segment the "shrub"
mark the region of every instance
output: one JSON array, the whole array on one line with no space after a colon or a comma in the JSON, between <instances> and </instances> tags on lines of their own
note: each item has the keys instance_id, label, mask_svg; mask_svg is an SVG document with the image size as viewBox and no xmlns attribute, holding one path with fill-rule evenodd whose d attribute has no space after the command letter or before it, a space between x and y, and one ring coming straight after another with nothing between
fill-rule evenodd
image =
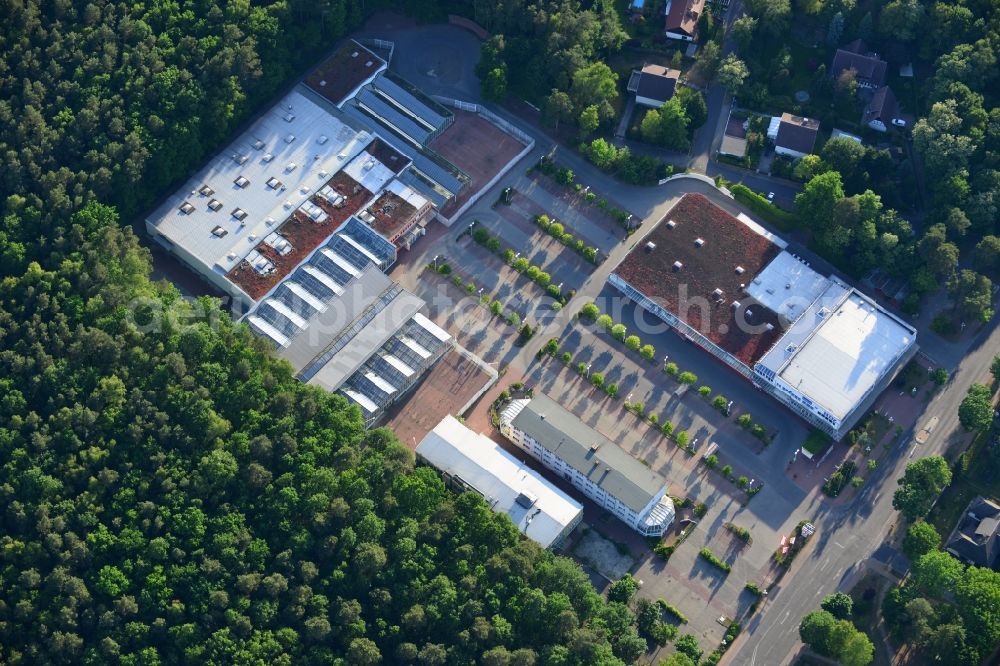
<instances>
[{"instance_id":1,"label":"shrub","mask_svg":"<svg viewBox=\"0 0 1000 666\"><path fill-rule=\"evenodd\" d=\"M696 517L701 518L707 513L707 507L704 503L700 502L693 507L693 512Z\"/></svg>"},{"instance_id":2,"label":"shrub","mask_svg":"<svg viewBox=\"0 0 1000 666\"><path fill-rule=\"evenodd\" d=\"M516 271L523 273L529 268L530 264L527 258L519 257L515 258L511 265Z\"/></svg>"},{"instance_id":3,"label":"shrub","mask_svg":"<svg viewBox=\"0 0 1000 666\"><path fill-rule=\"evenodd\" d=\"M560 223L556 222L550 225L547 230L553 237L557 238L561 238L565 231L564 225Z\"/></svg>"},{"instance_id":4,"label":"shrub","mask_svg":"<svg viewBox=\"0 0 1000 666\"><path fill-rule=\"evenodd\" d=\"M646 344L641 347L640 351L640 355L648 361L652 361L655 355L655 348L650 344Z\"/></svg>"},{"instance_id":5,"label":"shrub","mask_svg":"<svg viewBox=\"0 0 1000 666\"><path fill-rule=\"evenodd\" d=\"M668 375L676 376L679 369L676 363L672 362L665 363L664 370Z\"/></svg>"},{"instance_id":6,"label":"shrub","mask_svg":"<svg viewBox=\"0 0 1000 666\"><path fill-rule=\"evenodd\" d=\"M575 177L574 172L568 168L561 168L556 172L555 179L561 184L567 186L573 184Z\"/></svg>"},{"instance_id":7,"label":"shrub","mask_svg":"<svg viewBox=\"0 0 1000 666\"><path fill-rule=\"evenodd\" d=\"M557 312L561 310L563 306L561 302L557 300L552 303L552 311Z\"/></svg>"},{"instance_id":8,"label":"shrub","mask_svg":"<svg viewBox=\"0 0 1000 666\"><path fill-rule=\"evenodd\" d=\"M741 475L737 481L737 486L744 490L746 490L749 485L749 479L745 475Z\"/></svg>"},{"instance_id":9,"label":"shrub","mask_svg":"<svg viewBox=\"0 0 1000 666\"><path fill-rule=\"evenodd\" d=\"M948 371L944 368L937 368L931 372L930 375L931 380L938 386L944 385L949 380L949 375Z\"/></svg>"},{"instance_id":10,"label":"shrub","mask_svg":"<svg viewBox=\"0 0 1000 666\"><path fill-rule=\"evenodd\" d=\"M587 373L587 363L581 361L577 364L577 368L576 368L579 374L584 375Z\"/></svg>"},{"instance_id":11,"label":"shrub","mask_svg":"<svg viewBox=\"0 0 1000 666\"><path fill-rule=\"evenodd\" d=\"M658 415L654 414L650 414L648 417L649 422L653 425L655 426L659 423L659 419Z\"/></svg>"},{"instance_id":12,"label":"shrub","mask_svg":"<svg viewBox=\"0 0 1000 666\"><path fill-rule=\"evenodd\" d=\"M750 531L746 528L729 523L725 524L726 529L743 541L749 543L751 540L751 536Z\"/></svg>"},{"instance_id":13,"label":"shrub","mask_svg":"<svg viewBox=\"0 0 1000 666\"><path fill-rule=\"evenodd\" d=\"M515 253L512 249L508 248L502 252L501 256L505 263L509 265L514 261L515 257Z\"/></svg>"},{"instance_id":14,"label":"shrub","mask_svg":"<svg viewBox=\"0 0 1000 666\"><path fill-rule=\"evenodd\" d=\"M608 201L604 198L599 198L596 205L601 209L603 210L607 209L608 205Z\"/></svg>"},{"instance_id":15,"label":"shrub","mask_svg":"<svg viewBox=\"0 0 1000 666\"><path fill-rule=\"evenodd\" d=\"M678 376L678 381L683 384L692 384L696 382L698 378L695 374L688 371L683 371Z\"/></svg>"},{"instance_id":16,"label":"shrub","mask_svg":"<svg viewBox=\"0 0 1000 666\"><path fill-rule=\"evenodd\" d=\"M457 286L461 287L462 285L462 280L461 276L455 274L452 278L452 283Z\"/></svg>"},{"instance_id":17,"label":"shrub","mask_svg":"<svg viewBox=\"0 0 1000 666\"><path fill-rule=\"evenodd\" d=\"M689 623L687 617L680 611L663 599L658 599L657 603L665 613L674 617L678 621L683 624Z\"/></svg>"},{"instance_id":18,"label":"shrub","mask_svg":"<svg viewBox=\"0 0 1000 666\"><path fill-rule=\"evenodd\" d=\"M531 328L529 324L525 323L521 328L519 333L522 341L526 341L531 339L534 334L534 329Z\"/></svg>"},{"instance_id":19,"label":"shrub","mask_svg":"<svg viewBox=\"0 0 1000 666\"><path fill-rule=\"evenodd\" d=\"M878 465L877 461L874 459L869 459L867 462L867 468L869 472L873 472L877 469Z\"/></svg>"},{"instance_id":20,"label":"shrub","mask_svg":"<svg viewBox=\"0 0 1000 666\"><path fill-rule=\"evenodd\" d=\"M536 224L544 229L548 229L548 228L551 223L551 221L547 214L541 214L536 216L534 220Z\"/></svg>"},{"instance_id":21,"label":"shrub","mask_svg":"<svg viewBox=\"0 0 1000 666\"><path fill-rule=\"evenodd\" d=\"M541 272L537 266L529 265L525 271L525 275L532 280L536 280Z\"/></svg>"},{"instance_id":22,"label":"shrub","mask_svg":"<svg viewBox=\"0 0 1000 666\"><path fill-rule=\"evenodd\" d=\"M599 388L603 387L605 379L603 374L599 372L594 372L591 376L591 382L595 387Z\"/></svg>"},{"instance_id":23,"label":"shrub","mask_svg":"<svg viewBox=\"0 0 1000 666\"><path fill-rule=\"evenodd\" d=\"M617 384L613 383L606 385L605 392L611 397L616 397L619 392L619 388Z\"/></svg>"},{"instance_id":24,"label":"shrub","mask_svg":"<svg viewBox=\"0 0 1000 666\"><path fill-rule=\"evenodd\" d=\"M585 201L589 203L590 203L594 202L596 198L596 194L593 192L587 192L585 196Z\"/></svg>"},{"instance_id":25,"label":"shrub","mask_svg":"<svg viewBox=\"0 0 1000 666\"><path fill-rule=\"evenodd\" d=\"M570 363L572 359L572 355L571 353L567 351L568 352L563 352L560 357L563 363L568 364Z\"/></svg>"},{"instance_id":26,"label":"shrub","mask_svg":"<svg viewBox=\"0 0 1000 666\"><path fill-rule=\"evenodd\" d=\"M636 351L640 348L641 344L640 338L635 335L631 335L624 339L625 346L630 350Z\"/></svg>"},{"instance_id":27,"label":"shrub","mask_svg":"<svg viewBox=\"0 0 1000 666\"><path fill-rule=\"evenodd\" d=\"M754 424L751 429L751 434L758 439L767 444L768 439L765 430L763 426L759 424Z\"/></svg>"},{"instance_id":28,"label":"shrub","mask_svg":"<svg viewBox=\"0 0 1000 666\"><path fill-rule=\"evenodd\" d=\"M574 247L577 252L582 254L585 249L585 244L583 240L577 239L574 244Z\"/></svg>"},{"instance_id":29,"label":"shrub","mask_svg":"<svg viewBox=\"0 0 1000 666\"><path fill-rule=\"evenodd\" d=\"M706 547L699 550L699 556L717 568L728 574L731 570L731 566L727 563L719 558L709 549Z\"/></svg>"},{"instance_id":30,"label":"shrub","mask_svg":"<svg viewBox=\"0 0 1000 666\"><path fill-rule=\"evenodd\" d=\"M579 314L579 318L589 321L594 321L600 315L600 311L598 307L595 303L588 303L581 307Z\"/></svg>"},{"instance_id":31,"label":"shrub","mask_svg":"<svg viewBox=\"0 0 1000 666\"><path fill-rule=\"evenodd\" d=\"M683 448L687 446L689 439L689 434L685 431L679 431L675 437L676 444Z\"/></svg>"},{"instance_id":32,"label":"shrub","mask_svg":"<svg viewBox=\"0 0 1000 666\"><path fill-rule=\"evenodd\" d=\"M708 397L711 393L711 389L708 385L703 385L699 387L698 392L702 397Z\"/></svg>"},{"instance_id":33,"label":"shrub","mask_svg":"<svg viewBox=\"0 0 1000 666\"><path fill-rule=\"evenodd\" d=\"M728 478L731 478L732 476L733 469L731 465L727 464L721 470L722 474Z\"/></svg>"},{"instance_id":34,"label":"shrub","mask_svg":"<svg viewBox=\"0 0 1000 666\"><path fill-rule=\"evenodd\" d=\"M490 251L495 252L499 251L501 244L500 239L493 237L487 241L486 246Z\"/></svg>"},{"instance_id":35,"label":"shrub","mask_svg":"<svg viewBox=\"0 0 1000 666\"><path fill-rule=\"evenodd\" d=\"M752 417L750 413L744 413L737 418L737 422L741 427L746 428L750 427L752 423Z\"/></svg>"},{"instance_id":36,"label":"shrub","mask_svg":"<svg viewBox=\"0 0 1000 666\"><path fill-rule=\"evenodd\" d=\"M626 327L622 324L615 324L611 329L611 333L613 337L621 341L625 339Z\"/></svg>"},{"instance_id":37,"label":"shrub","mask_svg":"<svg viewBox=\"0 0 1000 666\"><path fill-rule=\"evenodd\" d=\"M539 271L537 275L534 279L541 286L546 287L550 285L551 281L551 275L548 273L543 271Z\"/></svg>"},{"instance_id":38,"label":"shrub","mask_svg":"<svg viewBox=\"0 0 1000 666\"><path fill-rule=\"evenodd\" d=\"M603 314L598 317L596 321L597 325L606 330L610 330L613 326L613 320L608 314Z\"/></svg>"},{"instance_id":39,"label":"shrub","mask_svg":"<svg viewBox=\"0 0 1000 666\"><path fill-rule=\"evenodd\" d=\"M665 436L669 436L672 434L674 427L672 423L668 421L664 421L661 426L661 431Z\"/></svg>"},{"instance_id":40,"label":"shrub","mask_svg":"<svg viewBox=\"0 0 1000 666\"><path fill-rule=\"evenodd\" d=\"M713 454L705 458L704 457L704 462L710 469L714 469L718 464L719 460L717 456Z\"/></svg>"},{"instance_id":41,"label":"shrub","mask_svg":"<svg viewBox=\"0 0 1000 666\"><path fill-rule=\"evenodd\" d=\"M557 338L550 338L546 343L542 349L542 352L550 356L554 356L559 350L559 344Z\"/></svg>"},{"instance_id":42,"label":"shrub","mask_svg":"<svg viewBox=\"0 0 1000 666\"><path fill-rule=\"evenodd\" d=\"M548 284L545 288L548 295L558 300L561 296L561 288L557 285L552 284Z\"/></svg>"},{"instance_id":43,"label":"shrub","mask_svg":"<svg viewBox=\"0 0 1000 666\"><path fill-rule=\"evenodd\" d=\"M721 395L717 395L712 401L712 405L721 412L725 412L728 405L728 399Z\"/></svg>"},{"instance_id":44,"label":"shrub","mask_svg":"<svg viewBox=\"0 0 1000 666\"><path fill-rule=\"evenodd\" d=\"M485 244L489 241L491 237L487 230L481 227L477 227L472 233L472 236L475 241L480 244Z\"/></svg>"},{"instance_id":45,"label":"shrub","mask_svg":"<svg viewBox=\"0 0 1000 666\"><path fill-rule=\"evenodd\" d=\"M475 283L470 281L466 285L466 291L470 294L472 294L476 292L476 287Z\"/></svg>"},{"instance_id":46,"label":"shrub","mask_svg":"<svg viewBox=\"0 0 1000 666\"><path fill-rule=\"evenodd\" d=\"M494 300L489 307L490 310L493 315L500 315L502 311L502 304L498 300Z\"/></svg>"},{"instance_id":47,"label":"shrub","mask_svg":"<svg viewBox=\"0 0 1000 666\"><path fill-rule=\"evenodd\" d=\"M748 591L752 594L758 597L763 596L763 590L755 582L751 581L746 583L745 588Z\"/></svg>"},{"instance_id":48,"label":"shrub","mask_svg":"<svg viewBox=\"0 0 1000 666\"><path fill-rule=\"evenodd\" d=\"M520 316L515 312L511 312L507 314L506 319L507 323L512 326L519 326L521 321Z\"/></svg>"},{"instance_id":49,"label":"shrub","mask_svg":"<svg viewBox=\"0 0 1000 666\"><path fill-rule=\"evenodd\" d=\"M645 414L644 404L640 401L635 401L637 402L632 403L631 408L633 412L637 415L641 417Z\"/></svg>"},{"instance_id":50,"label":"shrub","mask_svg":"<svg viewBox=\"0 0 1000 666\"><path fill-rule=\"evenodd\" d=\"M596 262L597 256L597 249L594 247L588 247L583 250L582 254L584 258L591 262Z\"/></svg>"}]
</instances>

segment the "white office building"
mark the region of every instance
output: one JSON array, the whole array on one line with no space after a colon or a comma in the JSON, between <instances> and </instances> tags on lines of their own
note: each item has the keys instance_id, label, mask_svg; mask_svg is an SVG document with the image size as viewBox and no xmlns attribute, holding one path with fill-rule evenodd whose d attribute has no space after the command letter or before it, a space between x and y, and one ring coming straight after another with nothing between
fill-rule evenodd
<instances>
[{"instance_id":1,"label":"white office building","mask_svg":"<svg viewBox=\"0 0 1000 666\"><path fill-rule=\"evenodd\" d=\"M493 511L506 514L522 533L545 548L557 548L582 520L583 509L582 505L487 437L471 430L449 414L417 445L416 452L418 459L438 469L450 487L460 491L472 491L481 495Z\"/></svg>"},{"instance_id":2,"label":"white office building","mask_svg":"<svg viewBox=\"0 0 1000 666\"><path fill-rule=\"evenodd\" d=\"M675 508L667 492L666 479L641 463L608 438L584 424L579 418L545 395L540 395L530 399L514 399L500 415L500 430L504 436L582 492L588 497L644 536L662 536L675 519Z\"/></svg>"}]
</instances>

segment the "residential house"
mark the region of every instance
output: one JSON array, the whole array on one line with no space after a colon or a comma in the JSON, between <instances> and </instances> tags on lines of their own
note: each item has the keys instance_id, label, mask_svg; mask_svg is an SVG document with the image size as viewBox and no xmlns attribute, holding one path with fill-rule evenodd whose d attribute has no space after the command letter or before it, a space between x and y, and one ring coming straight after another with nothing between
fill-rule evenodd
<instances>
[{"instance_id":1,"label":"residential house","mask_svg":"<svg viewBox=\"0 0 1000 666\"><path fill-rule=\"evenodd\" d=\"M777 154L797 159L811 153L815 145L820 124L818 120L793 115L786 112L778 119L777 130L774 134L775 150Z\"/></svg>"},{"instance_id":2,"label":"residential house","mask_svg":"<svg viewBox=\"0 0 1000 666\"><path fill-rule=\"evenodd\" d=\"M872 96L870 101L866 104L863 114L862 123L877 131L886 132L888 128L896 119L898 108L896 98L889 86L882 86Z\"/></svg>"},{"instance_id":3,"label":"residential house","mask_svg":"<svg viewBox=\"0 0 1000 666\"><path fill-rule=\"evenodd\" d=\"M868 51L864 42L859 39L837 50L833 59L830 71L835 80L845 71L850 70L854 72L854 76L859 88L876 90L886 85L887 63L876 54Z\"/></svg>"},{"instance_id":4,"label":"residential house","mask_svg":"<svg viewBox=\"0 0 1000 666\"><path fill-rule=\"evenodd\" d=\"M946 543L945 550L965 562L978 566L996 568L1000 561L1000 504L993 500L977 497L971 501L962 517Z\"/></svg>"},{"instance_id":5,"label":"residential house","mask_svg":"<svg viewBox=\"0 0 1000 666\"><path fill-rule=\"evenodd\" d=\"M681 74L679 70L667 68L659 65L647 64L639 71L634 71L629 81L628 90L635 94L636 103L645 106L658 108L673 97Z\"/></svg>"},{"instance_id":6,"label":"residential house","mask_svg":"<svg viewBox=\"0 0 1000 666\"><path fill-rule=\"evenodd\" d=\"M697 40L698 21L705 8L706 0L668 0L666 7L665 36L669 39L674 39L682 41L693 41Z\"/></svg>"}]
</instances>

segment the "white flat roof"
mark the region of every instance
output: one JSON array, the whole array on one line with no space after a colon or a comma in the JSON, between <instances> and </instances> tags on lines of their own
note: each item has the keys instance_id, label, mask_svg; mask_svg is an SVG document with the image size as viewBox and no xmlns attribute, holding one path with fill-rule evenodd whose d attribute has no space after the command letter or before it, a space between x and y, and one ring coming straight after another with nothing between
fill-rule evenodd
<instances>
[{"instance_id":1,"label":"white flat roof","mask_svg":"<svg viewBox=\"0 0 1000 666\"><path fill-rule=\"evenodd\" d=\"M147 220L161 235L184 250L209 270L227 273L263 238L300 206L331 176L363 149L373 138L366 132L357 132L297 91L287 95L171 196ZM237 207L247 214L241 221L232 214ZM223 204L216 210L209 209L209 203L213 199ZM186 202L192 205L189 213L181 212L180 207ZM268 186L272 178L281 182L281 187ZM212 190L211 194L200 193L205 186ZM243 177L245 186L241 187L235 181Z\"/></svg>"},{"instance_id":2,"label":"white flat roof","mask_svg":"<svg viewBox=\"0 0 1000 666\"><path fill-rule=\"evenodd\" d=\"M393 180L387 184L386 189L392 192L411 205L418 211L428 203L427 199L405 184L398 180Z\"/></svg>"},{"instance_id":3,"label":"white flat roof","mask_svg":"<svg viewBox=\"0 0 1000 666\"><path fill-rule=\"evenodd\" d=\"M786 251L781 251L767 266L751 279L746 288L749 295L790 322L794 321L818 298L826 291L830 284L830 280L808 267L803 261Z\"/></svg>"},{"instance_id":4,"label":"white flat roof","mask_svg":"<svg viewBox=\"0 0 1000 666\"><path fill-rule=\"evenodd\" d=\"M379 192L396 174L376 158L366 151L363 151L349 163L342 170L370 192L375 193Z\"/></svg>"},{"instance_id":5,"label":"white flat roof","mask_svg":"<svg viewBox=\"0 0 1000 666\"><path fill-rule=\"evenodd\" d=\"M544 547L549 547L582 512L582 505L511 455L491 439L469 429L449 414L417 445L416 452L432 465L447 474L457 477L480 492L494 511L506 513L521 532Z\"/></svg>"},{"instance_id":6,"label":"white flat roof","mask_svg":"<svg viewBox=\"0 0 1000 666\"><path fill-rule=\"evenodd\" d=\"M777 376L787 385L821 406L838 419L844 419L865 395L915 342L914 330L855 290L831 283L830 292L838 289L846 295L837 302L837 294L821 298L775 345L762 362L770 366L781 357L786 357ZM827 302L836 303L835 307L825 306Z\"/></svg>"}]
</instances>

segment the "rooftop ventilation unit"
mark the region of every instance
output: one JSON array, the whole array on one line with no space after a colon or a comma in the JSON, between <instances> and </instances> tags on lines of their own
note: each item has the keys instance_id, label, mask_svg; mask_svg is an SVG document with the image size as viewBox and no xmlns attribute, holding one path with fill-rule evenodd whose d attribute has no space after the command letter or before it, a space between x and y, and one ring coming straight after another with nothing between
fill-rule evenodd
<instances>
[{"instance_id":1,"label":"rooftop ventilation unit","mask_svg":"<svg viewBox=\"0 0 1000 666\"><path fill-rule=\"evenodd\" d=\"M817 316L822 319L829 315L830 314L830 310L828 308L824 307L817 312Z\"/></svg>"},{"instance_id":2,"label":"rooftop ventilation unit","mask_svg":"<svg viewBox=\"0 0 1000 666\"><path fill-rule=\"evenodd\" d=\"M229 232L221 226L216 226L211 233L215 236L220 238L226 236Z\"/></svg>"},{"instance_id":3,"label":"rooftop ventilation unit","mask_svg":"<svg viewBox=\"0 0 1000 666\"><path fill-rule=\"evenodd\" d=\"M261 139L257 139L253 144L253 148L257 150L260 150L264 148L265 144Z\"/></svg>"},{"instance_id":4,"label":"rooftop ventilation unit","mask_svg":"<svg viewBox=\"0 0 1000 666\"><path fill-rule=\"evenodd\" d=\"M666 222L668 228L673 229L677 226L675 221L671 219Z\"/></svg>"},{"instance_id":5,"label":"rooftop ventilation unit","mask_svg":"<svg viewBox=\"0 0 1000 666\"><path fill-rule=\"evenodd\" d=\"M789 282L785 284L785 288L786 290L790 290L791 288L791 283Z\"/></svg>"},{"instance_id":6,"label":"rooftop ventilation unit","mask_svg":"<svg viewBox=\"0 0 1000 666\"><path fill-rule=\"evenodd\" d=\"M680 271L683 267L683 263L679 261L675 261L672 266L674 272Z\"/></svg>"},{"instance_id":7,"label":"rooftop ventilation unit","mask_svg":"<svg viewBox=\"0 0 1000 666\"><path fill-rule=\"evenodd\" d=\"M248 160L248 156L241 154L234 154L233 159L236 163L241 165L246 163Z\"/></svg>"},{"instance_id":8,"label":"rooftop ventilation unit","mask_svg":"<svg viewBox=\"0 0 1000 666\"><path fill-rule=\"evenodd\" d=\"M731 303L731 307L735 310L739 309L740 305L741 305L739 301L734 301Z\"/></svg>"},{"instance_id":9,"label":"rooftop ventilation unit","mask_svg":"<svg viewBox=\"0 0 1000 666\"><path fill-rule=\"evenodd\" d=\"M736 266L735 271L736 274L741 275L745 272L745 269L741 266Z\"/></svg>"},{"instance_id":10,"label":"rooftop ventilation unit","mask_svg":"<svg viewBox=\"0 0 1000 666\"><path fill-rule=\"evenodd\" d=\"M699 247L703 246L705 242L704 239L700 238L696 238L694 242L695 246Z\"/></svg>"},{"instance_id":11,"label":"rooftop ventilation unit","mask_svg":"<svg viewBox=\"0 0 1000 666\"><path fill-rule=\"evenodd\" d=\"M295 119L295 115L294 114L289 112L284 115L283 118L286 122L291 122Z\"/></svg>"},{"instance_id":12,"label":"rooftop ventilation unit","mask_svg":"<svg viewBox=\"0 0 1000 666\"><path fill-rule=\"evenodd\" d=\"M351 55L352 58L355 58L359 56L359 52L358 51L354 51Z\"/></svg>"},{"instance_id":13,"label":"rooftop ventilation unit","mask_svg":"<svg viewBox=\"0 0 1000 666\"><path fill-rule=\"evenodd\" d=\"M270 162L274 159L274 155L270 153L267 153L261 157L262 161L266 163Z\"/></svg>"},{"instance_id":14,"label":"rooftop ventilation unit","mask_svg":"<svg viewBox=\"0 0 1000 666\"><path fill-rule=\"evenodd\" d=\"M768 331L772 331L774 328L773 324L769 323L766 323L766 328Z\"/></svg>"},{"instance_id":15,"label":"rooftop ventilation unit","mask_svg":"<svg viewBox=\"0 0 1000 666\"><path fill-rule=\"evenodd\" d=\"M248 215L248 213L240 208L235 208L232 212L232 216L236 219L241 221L245 219Z\"/></svg>"},{"instance_id":16,"label":"rooftop ventilation unit","mask_svg":"<svg viewBox=\"0 0 1000 666\"><path fill-rule=\"evenodd\" d=\"M520 506L526 509L530 509L537 501L536 497L530 493L526 492L520 492L515 501Z\"/></svg>"},{"instance_id":17,"label":"rooftop ventilation unit","mask_svg":"<svg viewBox=\"0 0 1000 666\"><path fill-rule=\"evenodd\" d=\"M366 61L365 66L366 67L370 67L374 64L373 61L369 60L370 61Z\"/></svg>"},{"instance_id":18,"label":"rooftop ventilation unit","mask_svg":"<svg viewBox=\"0 0 1000 666\"><path fill-rule=\"evenodd\" d=\"M651 252L656 249L656 245L654 242L650 241L645 244L646 251Z\"/></svg>"},{"instance_id":19,"label":"rooftop ventilation unit","mask_svg":"<svg viewBox=\"0 0 1000 666\"><path fill-rule=\"evenodd\" d=\"M179 207L179 211L184 214L187 215L193 212L196 208L190 203L186 201Z\"/></svg>"},{"instance_id":20,"label":"rooftop ventilation unit","mask_svg":"<svg viewBox=\"0 0 1000 666\"><path fill-rule=\"evenodd\" d=\"M221 209L224 204L220 201L215 199L211 199L208 204L208 208L213 211L217 211Z\"/></svg>"},{"instance_id":21,"label":"rooftop ventilation unit","mask_svg":"<svg viewBox=\"0 0 1000 666\"><path fill-rule=\"evenodd\" d=\"M271 189L278 189L282 185L281 181L274 177L271 177L265 184Z\"/></svg>"},{"instance_id":22,"label":"rooftop ventilation unit","mask_svg":"<svg viewBox=\"0 0 1000 666\"><path fill-rule=\"evenodd\" d=\"M318 82L320 87L325 87L327 83L325 79Z\"/></svg>"},{"instance_id":23,"label":"rooftop ventilation unit","mask_svg":"<svg viewBox=\"0 0 1000 666\"><path fill-rule=\"evenodd\" d=\"M285 170L286 172L290 172L294 171L297 167L297 165L295 162L291 162L286 165Z\"/></svg>"},{"instance_id":24,"label":"rooftop ventilation unit","mask_svg":"<svg viewBox=\"0 0 1000 666\"><path fill-rule=\"evenodd\" d=\"M245 188L251 183L245 176L240 176L233 181L235 185L241 188Z\"/></svg>"},{"instance_id":25,"label":"rooftop ventilation unit","mask_svg":"<svg viewBox=\"0 0 1000 666\"><path fill-rule=\"evenodd\" d=\"M797 349L798 348L796 344L793 343L786 346L785 351L788 353L794 353Z\"/></svg>"},{"instance_id":26,"label":"rooftop ventilation unit","mask_svg":"<svg viewBox=\"0 0 1000 666\"><path fill-rule=\"evenodd\" d=\"M723 292L720 288L716 288L712 293L712 294L714 298L717 302L721 302L723 299Z\"/></svg>"},{"instance_id":27,"label":"rooftop ventilation unit","mask_svg":"<svg viewBox=\"0 0 1000 666\"><path fill-rule=\"evenodd\" d=\"M317 143L321 145L325 144L328 141L328 137L326 135L322 135L317 139Z\"/></svg>"},{"instance_id":28,"label":"rooftop ventilation unit","mask_svg":"<svg viewBox=\"0 0 1000 666\"><path fill-rule=\"evenodd\" d=\"M285 143L287 144L291 144L295 139L295 138L294 134L288 134L284 139Z\"/></svg>"},{"instance_id":29,"label":"rooftop ventilation unit","mask_svg":"<svg viewBox=\"0 0 1000 666\"><path fill-rule=\"evenodd\" d=\"M199 193L204 196L210 196L214 194L214 190L206 184L199 189Z\"/></svg>"}]
</instances>

